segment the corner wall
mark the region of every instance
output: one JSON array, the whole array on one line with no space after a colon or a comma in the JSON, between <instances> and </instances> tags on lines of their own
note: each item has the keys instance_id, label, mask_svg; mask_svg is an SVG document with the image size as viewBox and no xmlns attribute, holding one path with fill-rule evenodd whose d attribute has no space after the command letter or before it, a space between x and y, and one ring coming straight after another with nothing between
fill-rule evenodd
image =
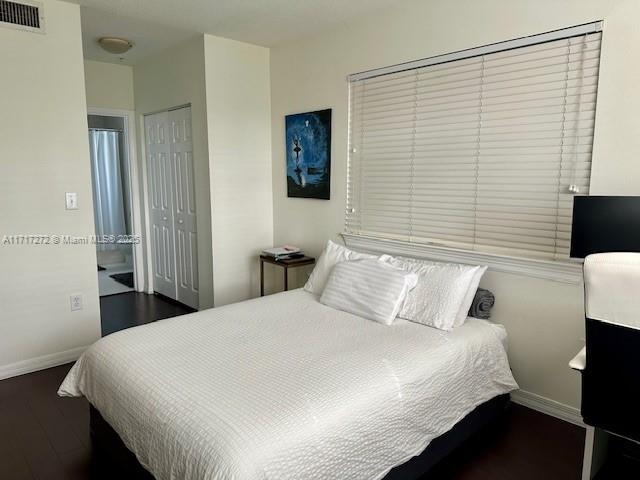
<instances>
[{"instance_id":1,"label":"corner wall","mask_svg":"<svg viewBox=\"0 0 640 480\"><path fill-rule=\"evenodd\" d=\"M259 295L259 271L258 256L261 250L273 245L273 213L272 209L270 99L269 49L209 35L205 35L207 117L212 209L215 302L216 306L243 300Z\"/></svg>"},{"instance_id":2,"label":"corner wall","mask_svg":"<svg viewBox=\"0 0 640 480\"><path fill-rule=\"evenodd\" d=\"M37 34L0 27L0 64L4 65L0 79L0 195L0 240L6 235L31 234L92 236L94 231L89 154L79 6L53 0L43 0L46 17L46 34ZM75 359L83 348L100 338L100 328L95 245L13 245L0 242L0 379ZM79 210L65 211L65 192L78 192ZM83 310L70 312L70 294L83 294Z\"/></svg>"},{"instance_id":3,"label":"corner wall","mask_svg":"<svg viewBox=\"0 0 640 480\"><path fill-rule=\"evenodd\" d=\"M469 2L464 0L404 2L390 11L363 18L343 28L298 42L292 42L271 49L273 195L275 244L292 243L317 256L328 238L335 238L343 231L346 189L348 108L348 74L539 33L601 19L605 20L592 176L592 194L640 194L640 117L640 97L637 93L637 80L640 76L640 66L631 59L640 58L640 2L632 0L540 0L534 2L527 0ZM510 359L516 378L523 390L575 408L579 406L579 376L568 368L567 363L583 345L584 329L582 287L490 271L482 282L484 286L493 290L497 297L494 320L505 325L509 333ZM284 152L284 115L333 107L331 201L287 199Z\"/></svg>"},{"instance_id":4,"label":"corner wall","mask_svg":"<svg viewBox=\"0 0 640 480\"><path fill-rule=\"evenodd\" d=\"M134 69L134 87L136 111L140 122L138 132L144 132L142 115L189 103L192 108L192 124L194 147L200 288L200 309L223 305L257 296L259 291L258 255L261 249L273 245L271 155L269 49L209 35L201 35L177 47L165 51L136 65ZM140 152L139 161L144 163L144 157ZM145 140L141 133L139 144Z\"/></svg>"},{"instance_id":5,"label":"corner wall","mask_svg":"<svg viewBox=\"0 0 640 480\"><path fill-rule=\"evenodd\" d=\"M144 115L191 103L195 186L197 226L199 290L199 309L211 308L214 302L211 227L211 211L209 155L206 98L204 38L200 35L191 40L146 59L133 67L134 83L135 109L138 120L137 128L138 136L138 172L146 172L146 161L142 147L144 143ZM145 175L140 175L140 192L146 192Z\"/></svg>"}]
</instances>

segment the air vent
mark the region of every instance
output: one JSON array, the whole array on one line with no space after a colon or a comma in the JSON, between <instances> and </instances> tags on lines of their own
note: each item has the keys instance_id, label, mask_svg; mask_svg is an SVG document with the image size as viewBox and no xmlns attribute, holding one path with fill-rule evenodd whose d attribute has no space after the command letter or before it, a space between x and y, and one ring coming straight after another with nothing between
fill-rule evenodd
<instances>
[{"instance_id":1,"label":"air vent","mask_svg":"<svg viewBox=\"0 0 640 480\"><path fill-rule=\"evenodd\" d=\"M5 27L43 33L44 31L44 23L43 8L41 3L29 1L24 1L19 3L5 0L0 0L0 26Z\"/></svg>"}]
</instances>

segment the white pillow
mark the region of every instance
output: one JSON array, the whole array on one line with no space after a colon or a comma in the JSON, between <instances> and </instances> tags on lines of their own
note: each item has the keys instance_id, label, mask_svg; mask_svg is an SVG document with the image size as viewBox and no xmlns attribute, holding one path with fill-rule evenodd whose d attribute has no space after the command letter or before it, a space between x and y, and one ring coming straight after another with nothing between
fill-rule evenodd
<instances>
[{"instance_id":1,"label":"white pillow","mask_svg":"<svg viewBox=\"0 0 640 480\"><path fill-rule=\"evenodd\" d=\"M402 258L385 257L385 261L392 265L417 274L418 280L416 287L408 294L405 303L398 316L412 321L448 331L463 324L466 319L481 278L487 268L486 266L470 266L466 265L441 263Z\"/></svg>"},{"instance_id":2,"label":"white pillow","mask_svg":"<svg viewBox=\"0 0 640 480\"><path fill-rule=\"evenodd\" d=\"M477 291L481 280L488 266L471 266L441 262L437 262L426 260L403 257L394 257L387 255L383 255L379 258L385 261L395 260L392 264L410 271L416 267L406 266L406 263L428 265L445 267L447 266L454 267L463 267L474 268L478 267L475 275L469 284L469 287L456 315L456 320L454 323L454 327L460 326L465 322Z\"/></svg>"},{"instance_id":3,"label":"white pillow","mask_svg":"<svg viewBox=\"0 0 640 480\"><path fill-rule=\"evenodd\" d=\"M488 267L486 266L478 266L475 275L469 285L468 290L456 317L455 327L460 326L465 322L469 315L469 310L470 310L481 280Z\"/></svg>"},{"instance_id":4,"label":"white pillow","mask_svg":"<svg viewBox=\"0 0 640 480\"><path fill-rule=\"evenodd\" d=\"M367 259L341 262L335 265L320 299L321 303L336 309L348 312L389 326L396 317L408 293L416 284L418 276L414 274L380 261Z\"/></svg>"},{"instance_id":5,"label":"white pillow","mask_svg":"<svg viewBox=\"0 0 640 480\"><path fill-rule=\"evenodd\" d=\"M333 268L337 263L349 260L370 259L377 259L378 257L374 255L360 253L351 250L330 240L329 240L323 252L319 258L308 280L304 286L304 290L319 295L323 293L325 286Z\"/></svg>"}]
</instances>

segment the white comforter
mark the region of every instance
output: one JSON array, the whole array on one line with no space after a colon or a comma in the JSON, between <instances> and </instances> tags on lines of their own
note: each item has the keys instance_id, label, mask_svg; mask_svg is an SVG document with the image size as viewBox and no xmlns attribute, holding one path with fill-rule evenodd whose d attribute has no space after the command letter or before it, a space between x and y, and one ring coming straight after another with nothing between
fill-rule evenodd
<instances>
[{"instance_id":1,"label":"white comforter","mask_svg":"<svg viewBox=\"0 0 640 480\"><path fill-rule=\"evenodd\" d=\"M478 405L491 398L518 388L510 372L503 343L505 336L504 328L475 318L449 333L402 320L387 326L323 306L312 294L297 290L162 321L116 333L101 339L83 354L60 387L59 395L84 396L98 409L140 461L158 479L379 479L395 466L420 453L432 439L444 433Z\"/></svg>"}]
</instances>

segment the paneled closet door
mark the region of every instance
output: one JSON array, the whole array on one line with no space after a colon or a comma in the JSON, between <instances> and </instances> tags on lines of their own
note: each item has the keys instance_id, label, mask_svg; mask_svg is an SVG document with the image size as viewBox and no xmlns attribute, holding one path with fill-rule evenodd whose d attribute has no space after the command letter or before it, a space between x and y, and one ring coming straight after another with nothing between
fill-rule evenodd
<instances>
[{"instance_id":1,"label":"paneled closet door","mask_svg":"<svg viewBox=\"0 0 640 480\"><path fill-rule=\"evenodd\" d=\"M169 128L168 111L145 116L145 128L149 205L150 212L151 250L153 266L153 282L155 291L176 300L176 291L177 285L176 278L174 237L175 238L173 201L174 189L173 171L171 157L171 134Z\"/></svg>"},{"instance_id":2,"label":"paneled closet door","mask_svg":"<svg viewBox=\"0 0 640 480\"><path fill-rule=\"evenodd\" d=\"M193 148L191 126L191 107L187 107L169 112L169 121L171 136L171 153L174 181L174 195L173 210L175 237L177 296L177 300L194 308L198 308L199 297L198 286L196 209L194 179Z\"/></svg>"}]
</instances>

